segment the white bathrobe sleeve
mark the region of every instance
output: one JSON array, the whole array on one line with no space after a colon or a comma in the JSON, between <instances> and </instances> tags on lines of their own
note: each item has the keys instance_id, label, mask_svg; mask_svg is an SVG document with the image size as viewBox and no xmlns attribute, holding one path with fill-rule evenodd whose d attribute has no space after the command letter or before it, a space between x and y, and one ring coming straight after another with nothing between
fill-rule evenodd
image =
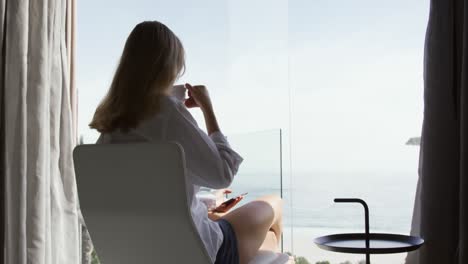
<instances>
[{"instance_id":1,"label":"white bathrobe sleeve","mask_svg":"<svg viewBox=\"0 0 468 264\"><path fill-rule=\"evenodd\" d=\"M199 128L196 122L187 109L181 104L174 102L176 106L170 115L167 124L166 136L167 140L174 141L182 145L185 153L186 163L187 170L193 184L216 189L225 188L230 185L242 161L242 157L233 150L229 144L225 136L220 132L213 133L209 136Z\"/></svg>"}]
</instances>

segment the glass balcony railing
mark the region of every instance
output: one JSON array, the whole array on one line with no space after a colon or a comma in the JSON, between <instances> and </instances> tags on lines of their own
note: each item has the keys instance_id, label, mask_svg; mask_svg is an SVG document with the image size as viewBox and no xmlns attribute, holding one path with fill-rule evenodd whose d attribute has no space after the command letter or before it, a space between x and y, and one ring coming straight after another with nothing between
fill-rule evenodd
<instances>
[{"instance_id":1,"label":"glass balcony railing","mask_svg":"<svg viewBox=\"0 0 468 264\"><path fill-rule=\"evenodd\" d=\"M283 223L286 227L283 236L281 247L283 251L290 251L291 232L290 231L292 212L290 209L287 175L283 168L283 135L280 129L268 130L228 136L229 141L232 146L244 159L244 160L230 188L234 195L248 192L248 195L240 202L239 206L265 195L276 195L284 199Z\"/></svg>"}]
</instances>

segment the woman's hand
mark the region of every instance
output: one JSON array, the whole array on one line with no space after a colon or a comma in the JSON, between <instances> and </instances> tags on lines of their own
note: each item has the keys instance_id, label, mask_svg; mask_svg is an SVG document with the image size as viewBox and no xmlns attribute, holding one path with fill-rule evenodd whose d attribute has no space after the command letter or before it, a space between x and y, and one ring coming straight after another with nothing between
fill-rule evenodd
<instances>
[{"instance_id":1,"label":"woman's hand","mask_svg":"<svg viewBox=\"0 0 468 264\"><path fill-rule=\"evenodd\" d=\"M187 89L189 98L185 101L185 105L189 108L198 107L200 107L203 112L208 111L212 111L213 107L212 108L212 103L207 89L205 86L201 85L197 85L193 86L187 83L185 86Z\"/></svg>"},{"instance_id":2,"label":"woman's hand","mask_svg":"<svg viewBox=\"0 0 468 264\"><path fill-rule=\"evenodd\" d=\"M243 196L238 196L240 197L234 198L236 200L228 204L226 204L224 203L212 210L208 211L208 216L211 220L215 221L221 218L225 215L226 215L229 210L231 209L238 203L243 199Z\"/></svg>"},{"instance_id":3,"label":"woman's hand","mask_svg":"<svg viewBox=\"0 0 468 264\"><path fill-rule=\"evenodd\" d=\"M226 213L217 213L213 211L208 211L208 218L213 221L216 221L223 217Z\"/></svg>"},{"instance_id":4,"label":"woman's hand","mask_svg":"<svg viewBox=\"0 0 468 264\"><path fill-rule=\"evenodd\" d=\"M223 203L214 209L213 212L221 213L225 213L231 209L240 202L243 198L243 196L239 196L235 198L232 198L233 200L231 203L230 200L229 200Z\"/></svg>"},{"instance_id":5,"label":"woman's hand","mask_svg":"<svg viewBox=\"0 0 468 264\"><path fill-rule=\"evenodd\" d=\"M213 108L210 97L208 91L206 87L202 85L193 86L187 83L185 86L187 89L189 98L185 102L186 107L191 108L196 107L200 107L204 115L207 131L209 135L220 130Z\"/></svg>"}]
</instances>

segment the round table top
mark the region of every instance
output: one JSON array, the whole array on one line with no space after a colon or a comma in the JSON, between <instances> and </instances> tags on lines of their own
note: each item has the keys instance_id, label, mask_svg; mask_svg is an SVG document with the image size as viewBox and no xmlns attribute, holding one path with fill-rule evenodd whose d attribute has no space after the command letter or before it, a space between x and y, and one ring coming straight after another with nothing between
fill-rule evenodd
<instances>
[{"instance_id":1,"label":"round table top","mask_svg":"<svg viewBox=\"0 0 468 264\"><path fill-rule=\"evenodd\" d=\"M424 244L424 240L422 238L411 236L395 234L373 233L369 233L369 248L366 247L366 239L364 233L348 233L346 234L337 234L329 235L317 238L313 241L317 244L317 246L325 250L344 253L365 254L367 253L372 254L382 254L399 253L412 251L417 249Z\"/></svg>"}]
</instances>

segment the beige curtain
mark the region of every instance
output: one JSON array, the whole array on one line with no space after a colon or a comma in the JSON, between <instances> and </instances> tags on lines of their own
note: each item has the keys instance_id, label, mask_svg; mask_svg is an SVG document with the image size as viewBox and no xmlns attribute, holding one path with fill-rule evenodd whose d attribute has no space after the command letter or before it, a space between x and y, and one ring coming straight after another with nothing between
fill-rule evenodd
<instances>
[{"instance_id":1,"label":"beige curtain","mask_svg":"<svg viewBox=\"0 0 468 264\"><path fill-rule=\"evenodd\" d=\"M0 0L1 57L0 64L0 90L3 98L0 110L2 125L1 135L2 171L5 187L5 263L18 264L36 263L51 264L77 264L81 262L80 229L77 192L72 157L72 150L76 141L76 92L73 87L74 74L73 69L74 3L70 0Z\"/></svg>"},{"instance_id":2,"label":"beige curtain","mask_svg":"<svg viewBox=\"0 0 468 264\"><path fill-rule=\"evenodd\" d=\"M70 102L72 114L72 137L74 145L76 145L78 137L78 130L77 132L78 124L78 101L76 85L75 80L75 71L76 31L76 0L67 0L67 37L66 41L68 54L67 59L68 57L69 80L70 94Z\"/></svg>"}]
</instances>

